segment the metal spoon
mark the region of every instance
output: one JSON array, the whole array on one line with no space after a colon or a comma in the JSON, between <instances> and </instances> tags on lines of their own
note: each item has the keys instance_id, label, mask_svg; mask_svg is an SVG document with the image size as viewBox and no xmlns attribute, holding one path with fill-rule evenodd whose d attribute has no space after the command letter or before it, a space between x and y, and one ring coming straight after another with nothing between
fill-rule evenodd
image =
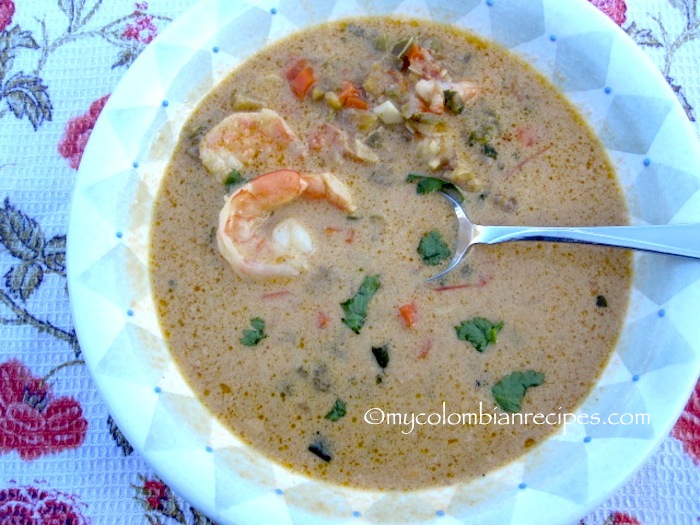
<instances>
[{"instance_id":1,"label":"metal spoon","mask_svg":"<svg viewBox=\"0 0 700 525\"><path fill-rule=\"evenodd\" d=\"M440 192L452 205L458 219L457 244L455 254L447 268L427 280L429 281L437 279L452 271L463 259L473 244L493 244L514 241L543 241L594 244L668 254L700 259L700 224L682 224L639 226L560 227L496 226L477 225L470 222L464 209L456 199L444 192Z\"/></svg>"}]
</instances>

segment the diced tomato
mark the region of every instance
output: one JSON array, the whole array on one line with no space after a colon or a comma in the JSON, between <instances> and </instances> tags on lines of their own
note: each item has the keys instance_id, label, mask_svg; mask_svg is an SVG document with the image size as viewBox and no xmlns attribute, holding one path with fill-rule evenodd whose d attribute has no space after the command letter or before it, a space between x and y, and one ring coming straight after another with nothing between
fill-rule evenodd
<instances>
[{"instance_id":1,"label":"diced tomato","mask_svg":"<svg viewBox=\"0 0 700 525\"><path fill-rule=\"evenodd\" d=\"M399 314L406 328L410 328L414 326L418 320L418 312L417 307L415 303L407 303L399 307Z\"/></svg>"},{"instance_id":2,"label":"diced tomato","mask_svg":"<svg viewBox=\"0 0 700 525\"><path fill-rule=\"evenodd\" d=\"M338 228L329 226L324 229L324 231L328 236L335 234L344 233L344 239L346 243L350 244L354 242L356 231L354 228Z\"/></svg>"},{"instance_id":3,"label":"diced tomato","mask_svg":"<svg viewBox=\"0 0 700 525\"><path fill-rule=\"evenodd\" d=\"M327 327L330 321L330 316L326 313L322 311L317 312L316 323L317 328L322 329Z\"/></svg>"},{"instance_id":4,"label":"diced tomato","mask_svg":"<svg viewBox=\"0 0 700 525\"><path fill-rule=\"evenodd\" d=\"M299 59L288 68L285 75L290 84L290 87L293 93L300 99L304 98L312 87L316 84L317 80L313 69L305 59Z\"/></svg>"},{"instance_id":5,"label":"diced tomato","mask_svg":"<svg viewBox=\"0 0 700 525\"><path fill-rule=\"evenodd\" d=\"M519 143L524 146L529 147L538 143L538 139L533 130L529 127L519 127L516 131L516 137Z\"/></svg>"},{"instance_id":6,"label":"diced tomato","mask_svg":"<svg viewBox=\"0 0 700 525\"><path fill-rule=\"evenodd\" d=\"M432 348L433 342L431 339L425 339L422 344L417 357L420 359L426 359L428 356Z\"/></svg>"},{"instance_id":7,"label":"diced tomato","mask_svg":"<svg viewBox=\"0 0 700 525\"><path fill-rule=\"evenodd\" d=\"M339 98L343 107L361 110L367 110L370 108L370 104L363 98L359 89L350 81L345 81L338 95Z\"/></svg>"},{"instance_id":8,"label":"diced tomato","mask_svg":"<svg viewBox=\"0 0 700 525\"><path fill-rule=\"evenodd\" d=\"M417 44L413 43L409 48L406 53L406 59L411 63L422 61L426 59L426 54L423 48Z\"/></svg>"}]
</instances>

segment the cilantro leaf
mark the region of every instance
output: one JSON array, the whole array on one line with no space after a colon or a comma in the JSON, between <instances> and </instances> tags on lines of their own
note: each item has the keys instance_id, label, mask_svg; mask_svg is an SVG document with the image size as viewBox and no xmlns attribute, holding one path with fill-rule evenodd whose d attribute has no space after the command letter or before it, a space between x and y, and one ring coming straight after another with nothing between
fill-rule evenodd
<instances>
[{"instance_id":1,"label":"cilantro leaf","mask_svg":"<svg viewBox=\"0 0 700 525\"><path fill-rule=\"evenodd\" d=\"M468 321L464 321L459 325L455 327L458 339L470 342L479 352L483 352L486 347L490 344L495 344L497 341L497 335L503 326L503 321L494 322L484 318L476 317Z\"/></svg>"},{"instance_id":2,"label":"cilantro leaf","mask_svg":"<svg viewBox=\"0 0 700 525\"><path fill-rule=\"evenodd\" d=\"M341 320L353 331L358 335L365 322L367 313L367 308L371 299L379 288L380 284L379 275L366 276L360 286L357 293L350 299L340 304L346 317Z\"/></svg>"},{"instance_id":3,"label":"cilantro leaf","mask_svg":"<svg viewBox=\"0 0 700 525\"><path fill-rule=\"evenodd\" d=\"M518 412L521 408L521 404L527 388L538 386L544 382L544 374L532 370L528 370L523 372L517 371L507 375L492 387L492 393L497 403L504 411L513 412Z\"/></svg>"},{"instance_id":4,"label":"cilantro leaf","mask_svg":"<svg viewBox=\"0 0 700 525\"><path fill-rule=\"evenodd\" d=\"M443 261L451 256L451 252L448 246L442 238L438 231L432 230L423 236L419 243L417 250L424 262L428 265L438 265Z\"/></svg>"},{"instance_id":5,"label":"cilantro leaf","mask_svg":"<svg viewBox=\"0 0 700 525\"><path fill-rule=\"evenodd\" d=\"M374 356L376 360L378 365L383 369L387 367L389 362L389 358L388 347L384 345L380 347L372 347L371 351Z\"/></svg>"},{"instance_id":6,"label":"cilantro leaf","mask_svg":"<svg viewBox=\"0 0 700 525\"><path fill-rule=\"evenodd\" d=\"M333 408L325 416L325 418L331 421L336 422L341 418L346 415L346 403L340 399L336 399Z\"/></svg>"},{"instance_id":7,"label":"cilantro leaf","mask_svg":"<svg viewBox=\"0 0 700 525\"><path fill-rule=\"evenodd\" d=\"M439 191L451 191L459 202L463 202L464 198L459 188L452 183L439 178L410 173L405 180L409 183L417 182L417 186L416 189L418 194L426 194Z\"/></svg>"},{"instance_id":8,"label":"cilantro leaf","mask_svg":"<svg viewBox=\"0 0 700 525\"><path fill-rule=\"evenodd\" d=\"M250 320L252 329L243 330L243 336L239 339L242 344L246 346L254 346L267 336L264 332L265 322L259 317L255 317Z\"/></svg>"},{"instance_id":9,"label":"cilantro leaf","mask_svg":"<svg viewBox=\"0 0 700 525\"><path fill-rule=\"evenodd\" d=\"M464 109L464 104L462 99L458 92L451 90L445 90L443 93L444 97L445 107L450 111L455 114L461 114Z\"/></svg>"},{"instance_id":10,"label":"cilantro leaf","mask_svg":"<svg viewBox=\"0 0 700 525\"><path fill-rule=\"evenodd\" d=\"M246 181L245 180L241 173L238 170L234 169L229 172L224 181L224 185L229 189L242 183Z\"/></svg>"}]
</instances>

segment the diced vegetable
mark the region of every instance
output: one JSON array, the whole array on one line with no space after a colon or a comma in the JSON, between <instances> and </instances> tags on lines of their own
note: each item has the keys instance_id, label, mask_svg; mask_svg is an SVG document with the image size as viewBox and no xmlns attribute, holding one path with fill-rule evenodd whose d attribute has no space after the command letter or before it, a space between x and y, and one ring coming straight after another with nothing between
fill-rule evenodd
<instances>
[{"instance_id":1,"label":"diced vegetable","mask_svg":"<svg viewBox=\"0 0 700 525\"><path fill-rule=\"evenodd\" d=\"M350 299L340 304L346 316L341 321L354 332L359 334L360 330L364 325L366 319L368 306L371 299L379 288L380 284L379 275L366 276L363 280L356 294Z\"/></svg>"},{"instance_id":2,"label":"diced vegetable","mask_svg":"<svg viewBox=\"0 0 700 525\"><path fill-rule=\"evenodd\" d=\"M544 380L544 374L531 370L522 372L516 371L504 377L496 384L492 388L492 393L497 404L504 410L510 412L516 412L520 411L523 399L527 389L533 387L543 384Z\"/></svg>"},{"instance_id":3,"label":"diced vegetable","mask_svg":"<svg viewBox=\"0 0 700 525\"><path fill-rule=\"evenodd\" d=\"M332 460L332 456L329 444L327 440L322 436L318 435L317 437L308 448L309 451L320 458L322 460L326 462L330 462Z\"/></svg>"},{"instance_id":4,"label":"diced vegetable","mask_svg":"<svg viewBox=\"0 0 700 525\"><path fill-rule=\"evenodd\" d=\"M396 107L391 101L387 100L372 110L385 124L399 124L404 122L404 118L400 112Z\"/></svg>"},{"instance_id":5,"label":"diced vegetable","mask_svg":"<svg viewBox=\"0 0 700 525\"><path fill-rule=\"evenodd\" d=\"M245 182L245 180L241 173L238 170L234 169L229 172L224 181L224 185L229 189L230 189L240 184Z\"/></svg>"},{"instance_id":6,"label":"diced vegetable","mask_svg":"<svg viewBox=\"0 0 700 525\"><path fill-rule=\"evenodd\" d=\"M445 107L451 112L455 114L461 114L464 109L464 103L461 96L456 91L448 90L444 90L444 99Z\"/></svg>"},{"instance_id":7,"label":"diced vegetable","mask_svg":"<svg viewBox=\"0 0 700 525\"><path fill-rule=\"evenodd\" d=\"M413 37L405 37L396 42L392 47L391 54L397 58L402 59L406 57L413 45L414 40Z\"/></svg>"},{"instance_id":8,"label":"diced vegetable","mask_svg":"<svg viewBox=\"0 0 700 525\"><path fill-rule=\"evenodd\" d=\"M421 238L417 250L421 256L425 264L433 266L438 265L451 256L451 252L447 244L442 238L439 232L435 230L431 230Z\"/></svg>"},{"instance_id":9,"label":"diced vegetable","mask_svg":"<svg viewBox=\"0 0 700 525\"><path fill-rule=\"evenodd\" d=\"M370 108L370 104L363 98L361 93L357 87L351 82L346 80L338 94L339 99L343 107L361 110L367 110Z\"/></svg>"},{"instance_id":10,"label":"diced vegetable","mask_svg":"<svg viewBox=\"0 0 700 525\"><path fill-rule=\"evenodd\" d=\"M490 344L495 344L497 341L497 335L503 326L503 321L493 322L481 317L476 317L468 321L464 321L455 327L458 339L470 342L479 352L483 352L486 347Z\"/></svg>"},{"instance_id":11,"label":"diced vegetable","mask_svg":"<svg viewBox=\"0 0 700 525\"><path fill-rule=\"evenodd\" d=\"M316 324L317 328L322 329L327 327L330 321L330 317L326 312L320 311L317 313L316 320Z\"/></svg>"},{"instance_id":12,"label":"diced vegetable","mask_svg":"<svg viewBox=\"0 0 700 525\"><path fill-rule=\"evenodd\" d=\"M265 324L264 320L259 317L256 317L251 319L250 323L252 328L244 331L242 337L239 339L242 344L246 346L254 346L267 336L264 332Z\"/></svg>"},{"instance_id":13,"label":"diced vegetable","mask_svg":"<svg viewBox=\"0 0 700 525\"><path fill-rule=\"evenodd\" d=\"M297 98L302 99L306 96L310 89L316 84L317 80L312 68L305 59L298 59L286 72L286 77L292 91Z\"/></svg>"},{"instance_id":14,"label":"diced vegetable","mask_svg":"<svg viewBox=\"0 0 700 525\"><path fill-rule=\"evenodd\" d=\"M418 320L418 310L416 304L414 302L410 303L404 304L399 307L399 314L406 328L410 328L414 326Z\"/></svg>"},{"instance_id":15,"label":"diced vegetable","mask_svg":"<svg viewBox=\"0 0 700 525\"><path fill-rule=\"evenodd\" d=\"M376 360L378 365L383 369L387 368L389 361L388 345L384 345L379 347L372 347L371 349L372 353Z\"/></svg>"},{"instance_id":16,"label":"diced vegetable","mask_svg":"<svg viewBox=\"0 0 700 525\"><path fill-rule=\"evenodd\" d=\"M342 109L342 103L339 97L336 93L330 91L325 93L324 97L328 106L333 109L338 110Z\"/></svg>"},{"instance_id":17,"label":"diced vegetable","mask_svg":"<svg viewBox=\"0 0 700 525\"><path fill-rule=\"evenodd\" d=\"M346 415L346 403L340 399L336 399L333 408L325 415L325 419L335 422L341 418Z\"/></svg>"}]
</instances>

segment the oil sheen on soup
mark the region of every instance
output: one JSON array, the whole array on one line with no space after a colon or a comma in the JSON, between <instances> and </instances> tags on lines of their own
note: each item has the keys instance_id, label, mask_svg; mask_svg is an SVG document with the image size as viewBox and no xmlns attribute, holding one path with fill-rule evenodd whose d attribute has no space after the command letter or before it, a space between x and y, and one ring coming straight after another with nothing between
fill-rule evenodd
<instances>
[{"instance_id":1,"label":"oil sheen on soup","mask_svg":"<svg viewBox=\"0 0 700 525\"><path fill-rule=\"evenodd\" d=\"M502 49L453 28L420 21L373 18L333 22L300 32L259 52L235 70L203 100L184 128L157 197L151 247L152 280L162 326L170 349L186 379L211 412L247 442L282 465L314 477L349 486L405 490L450 484L480 476L517 458L558 429L532 416L573 412L591 389L618 338L630 290L631 259L628 251L580 245L531 242L474 247L461 266L440 280L426 281L450 260L458 227L452 209L435 189L454 193L476 224L579 225L625 224L628 220L620 188L601 145L567 102L532 69Z\"/></svg>"}]
</instances>

